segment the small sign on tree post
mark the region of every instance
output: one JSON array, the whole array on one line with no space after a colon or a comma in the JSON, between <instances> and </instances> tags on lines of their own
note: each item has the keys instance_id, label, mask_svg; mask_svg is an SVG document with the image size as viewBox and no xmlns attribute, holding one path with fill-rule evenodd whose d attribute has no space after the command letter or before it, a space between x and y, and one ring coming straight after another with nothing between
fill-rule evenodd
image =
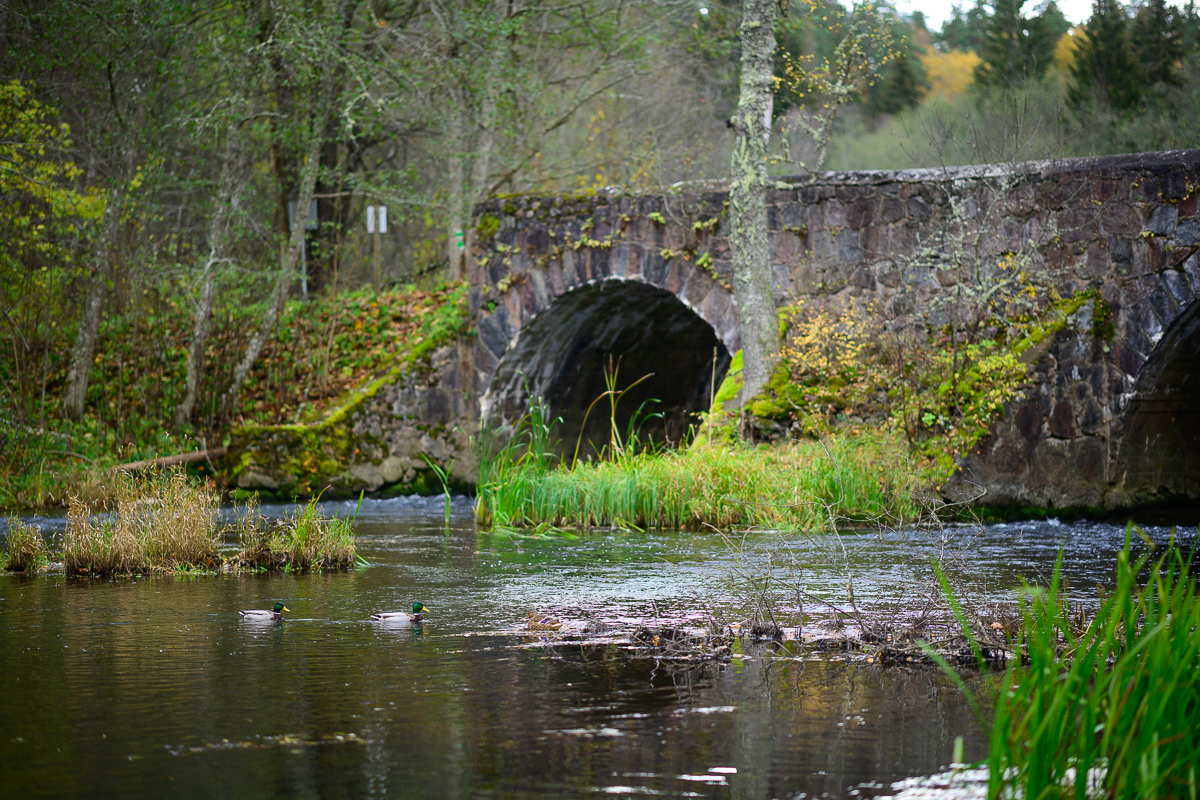
<instances>
[{"instance_id":1,"label":"small sign on tree post","mask_svg":"<svg viewBox=\"0 0 1200 800\"><path fill-rule=\"evenodd\" d=\"M381 234L387 233L387 206L367 206L367 225L368 233L373 235L374 262L373 277L374 285L377 291L381 288L382 278L381 255Z\"/></svg>"}]
</instances>

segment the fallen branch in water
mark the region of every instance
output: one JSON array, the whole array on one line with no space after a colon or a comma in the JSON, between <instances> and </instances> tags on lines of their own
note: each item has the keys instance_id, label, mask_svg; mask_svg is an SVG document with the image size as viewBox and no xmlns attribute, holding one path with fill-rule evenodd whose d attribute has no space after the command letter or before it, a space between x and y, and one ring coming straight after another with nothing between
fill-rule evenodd
<instances>
[{"instance_id":1,"label":"fallen branch in water","mask_svg":"<svg viewBox=\"0 0 1200 800\"><path fill-rule=\"evenodd\" d=\"M135 472L153 468L161 468L204 461L224 455L227 451L226 447L214 448L152 459L149 459L117 465L113 470L119 472Z\"/></svg>"}]
</instances>

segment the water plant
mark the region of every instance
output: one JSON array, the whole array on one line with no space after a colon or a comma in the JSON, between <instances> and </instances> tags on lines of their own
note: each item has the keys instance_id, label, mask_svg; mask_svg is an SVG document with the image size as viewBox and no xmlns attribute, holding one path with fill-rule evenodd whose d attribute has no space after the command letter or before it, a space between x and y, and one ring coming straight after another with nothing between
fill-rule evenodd
<instances>
[{"instance_id":1,"label":"water plant","mask_svg":"<svg viewBox=\"0 0 1200 800\"><path fill-rule=\"evenodd\" d=\"M166 472L122 477L115 488L115 510L103 517L97 516L94 505L75 497L70 501L63 547L64 566L69 574L107 575L174 570L181 566L192 568L215 568L220 566L217 512L219 497L214 489L190 477L181 469Z\"/></svg>"},{"instance_id":2,"label":"water plant","mask_svg":"<svg viewBox=\"0 0 1200 800\"><path fill-rule=\"evenodd\" d=\"M258 513L256 508L248 510L239 522L239 534L241 549L237 557L238 563L246 567L263 570L294 570L301 571L348 568L357 562L357 553L352 519L328 516L320 509L318 496L275 524L268 524Z\"/></svg>"},{"instance_id":3,"label":"water plant","mask_svg":"<svg viewBox=\"0 0 1200 800\"><path fill-rule=\"evenodd\" d=\"M2 558L5 571L33 574L40 570L49 561L48 552L39 527L25 523L14 517L10 517L7 522L6 537L7 549Z\"/></svg>"},{"instance_id":4,"label":"water plant","mask_svg":"<svg viewBox=\"0 0 1200 800\"><path fill-rule=\"evenodd\" d=\"M920 511L915 495L920 473L910 469L901 442L849 436L817 441L800 441L777 447L702 447L660 452L627 452L616 460L580 462L573 466L539 467L538 460L502 451L489 465L477 492L476 511L481 522L498 526L600 526L685 529L748 527L824 530L848 522L895 523L916 518Z\"/></svg>"},{"instance_id":5,"label":"water plant","mask_svg":"<svg viewBox=\"0 0 1200 800\"><path fill-rule=\"evenodd\" d=\"M1130 524L1124 548L1117 555L1115 586L1090 617L1064 602L1061 553L1048 588L1024 586L1019 658L1013 658L996 688L989 751L989 797L1088 798L1196 797L1200 767L1200 739L1194 733L1200 713L1200 677L1195 666L1200 655L1200 602L1192 569L1194 550L1186 553L1173 538L1165 547L1157 546ZM1135 559L1131 545L1134 531L1147 540L1149 548Z\"/></svg>"}]
</instances>

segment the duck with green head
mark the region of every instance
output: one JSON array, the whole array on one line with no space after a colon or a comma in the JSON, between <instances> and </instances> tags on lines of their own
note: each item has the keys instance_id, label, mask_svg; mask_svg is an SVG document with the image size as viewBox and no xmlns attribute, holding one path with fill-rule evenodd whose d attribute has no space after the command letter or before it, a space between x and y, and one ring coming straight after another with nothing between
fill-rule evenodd
<instances>
[{"instance_id":1,"label":"duck with green head","mask_svg":"<svg viewBox=\"0 0 1200 800\"><path fill-rule=\"evenodd\" d=\"M238 613L245 619L259 621L277 621L282 620L282 612L291 610L286 608L282 602L277 602L272 610L243 610Z\"/></svg>"},{"instance_id":2,"label":"duck with green head","mask_svg":"<svg viewBox=\"0 0 1200 800\"><path fill-rule=\"evenodd\" d=\"M413 603L411 613L406 611L394 612L384 612L371 615L371 620L414 625L419 625L423 619L423 613L428 609L420 602Z\"/></svg>"}]
</instances>

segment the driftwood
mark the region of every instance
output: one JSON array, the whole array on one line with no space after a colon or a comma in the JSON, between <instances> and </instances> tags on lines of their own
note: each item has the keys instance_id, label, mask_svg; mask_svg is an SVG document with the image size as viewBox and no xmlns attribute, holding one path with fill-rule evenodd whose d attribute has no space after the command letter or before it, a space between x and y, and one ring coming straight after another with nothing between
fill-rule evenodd
<instances>
[{"instance_id":1,"label":"driftwood","mask_svg":"<svg viewBox=\"0 0 1200 800\"><path fill-rule=\"evenodd\" d=\"M114 468L116 472L135 472L153 468L161 468L204 461L224 455L227 451L226 447L214 448L152 459L148 459L119 465Z\"/></svg>"}]
</instances>

